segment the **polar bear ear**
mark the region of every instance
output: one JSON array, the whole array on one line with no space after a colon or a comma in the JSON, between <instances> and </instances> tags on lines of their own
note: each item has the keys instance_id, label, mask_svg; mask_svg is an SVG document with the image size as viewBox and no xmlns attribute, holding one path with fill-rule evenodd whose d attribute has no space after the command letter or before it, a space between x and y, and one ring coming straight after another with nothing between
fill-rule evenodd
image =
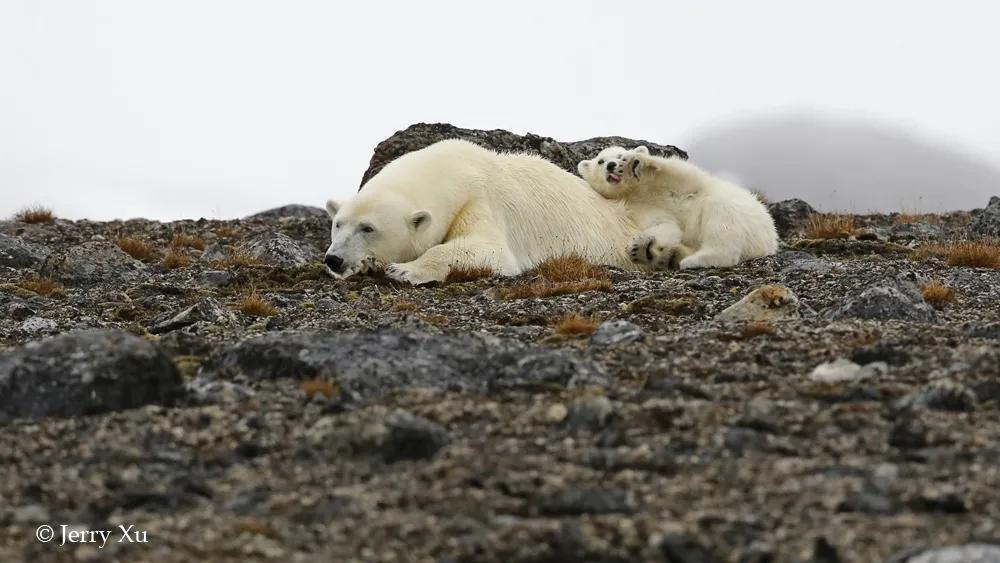
<instances>
[{"instance_id":1,"label":"polar bear ear","mask_svg":"<svg viewBox=\"0 0 1000 563\"><path fill-rule=\"evenodd\" d=\"M632 151L635 153L649 155L649 151L647 147L642 145L637 147Z\"/></svg>"},{"instance_id":2,"label":"polar bear ear","mask_svg":"<svg viewBox=\"0 0 1000 563\"><path fill-rule=\"evenodd\" d=\"M431 223L431 216L429 212L425 210L420 210L413 213L410 217L410 226L416 233L426 228Z\"/></svg>"},{"instance_id":3,"label":"polar bear ear","mask_svg":"<svg viewBox=\"0 0 1000 563\"><path fill-rule=\"evenodd\" d=\"M583 160L578 163L577 169L580 176L585 177L589 171L592 164L590 160Z\"/></svg>"},{"instance_id":4,"label":"polar bear ear","mask_svg":"<svg viewBox=\"0 0 1000 563\"><path fill-rule=\"evenodd\" d=\"M335 216L340 207L339 203L332 199L331 199L326 202L326 209L328 213L331 218Z\"/></svg>"}]
</instances>

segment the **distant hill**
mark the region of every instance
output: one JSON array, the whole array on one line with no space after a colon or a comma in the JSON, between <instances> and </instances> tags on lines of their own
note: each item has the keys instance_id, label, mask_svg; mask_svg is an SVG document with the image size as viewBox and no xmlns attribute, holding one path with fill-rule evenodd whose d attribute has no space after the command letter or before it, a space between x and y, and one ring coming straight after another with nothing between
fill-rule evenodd
<instances>
[{"instance_id":1,"label":"distant hill","mask_svg":"<svg viewBox=\"0 0 1000 563\"><path fill-rule=\"evenodd\" d=\"M983 207L991 195L1000 195L1000 170L988 162L948 146L913 137L903 131L860 121L800 115L785 115L750 120L702 130L685 146L693 161L715 172L737 178L747 186L760 191L772 200L800 197L822 210L876 211L942 211Z\"/></svg>"}]
</instances>

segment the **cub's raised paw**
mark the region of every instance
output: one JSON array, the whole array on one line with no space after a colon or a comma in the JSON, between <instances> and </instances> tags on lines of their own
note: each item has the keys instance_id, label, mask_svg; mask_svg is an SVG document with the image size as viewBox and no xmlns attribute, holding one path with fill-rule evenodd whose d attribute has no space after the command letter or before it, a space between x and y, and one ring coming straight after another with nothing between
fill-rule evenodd
<instances>
[{"instance_id":1,"label":"cub's raised paw","mask_svg":"<svg viewBox=\"0 0 1000 563\"><path fill-rule=\"evenodd\" d=\"M421 285L437 281L439 279L431 273L423 271L419 268L409 265L397 263L386 266L385 272L386 276L394 280L415 285Z\"/></svg>"},{"instance_id":2,"label":"cub's raised paw","mask_svg":"<svg viewBox=\"0 0 1000 563\"><path fill-rule=\"evenodd\" d=\"M641 234L633 238L629 251L630 258L634 263L643 264L650 264L655 258L653 250L655 246L656 241L654 236L646 234Z\"/></svg>"}]
</instances>

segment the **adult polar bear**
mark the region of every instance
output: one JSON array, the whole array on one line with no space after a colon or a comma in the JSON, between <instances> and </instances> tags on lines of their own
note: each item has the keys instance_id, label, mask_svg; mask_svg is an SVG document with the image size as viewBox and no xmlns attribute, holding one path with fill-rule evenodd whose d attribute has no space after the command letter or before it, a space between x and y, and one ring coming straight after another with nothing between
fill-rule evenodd
<instances>
[{"instance_id":1,"label":"adult polar bear","mask_svg":"<svg viewBox=\"0 0 1000 563\"><path fill-rule=\"evenodd\" d=\"M330 245L324 261L332 274L343 278L383 266L388 277L416 285L445 279L452 268L487 267L499 275L516 275L547 259L575 252L592 262L626 268L635 268L628 255L629 242L640 232L621 202L605 199L582 180L542 158L526 154L499 154L464 140L443 140L395 159L372 178L358 194L341 205L331 200L326 205L333 222Z\"/></svg>"}]
</instances>

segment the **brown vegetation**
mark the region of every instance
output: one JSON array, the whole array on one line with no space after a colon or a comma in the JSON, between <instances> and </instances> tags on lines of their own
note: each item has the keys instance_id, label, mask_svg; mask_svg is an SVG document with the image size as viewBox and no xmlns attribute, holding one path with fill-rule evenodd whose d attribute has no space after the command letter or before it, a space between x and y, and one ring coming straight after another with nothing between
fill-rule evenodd
<instances>
[{"instance_id":1,"label":"brown vegetation","mask_svg":"<svg viewBox=\"0 0 1000 563\"><path fill-rule=\"evenodd\" d=\"M580 255L574 253L544 261L528 272L529 275L539 276L553 282L565 282L578 281L585 278L606 279L606 272L600 267L590 263Z\"/></svg>"},{"instance_id":2,"label":"brown vegetation","mask_svg":"<svg viewBox=\"0 0 1000 563\"><path fill-rule=\"evenodd\" d=\"M527 272L534 279L496 288L496 296L502 299L514 299L537 298L593 291L610 291L613 286L604 269L592 264L576 253L547 260Z\"/></svg>"},{"instance_id":3,"label":"brown vegetation","mask_svg":"<svg viewBox=\"0 0 1000 563\"><path fill-rule=\"evenodd\" d=\"M451 268L445 280L446 283L457 283L468 282L491 277L493 276L493 271L490 267L484 266L479 267L455 267Z\"/></svg>"},{"instance_id":4,"label":"brown vegetation","mask_svg":"<svg viewBox=\"0 0 1000 563\"><path fill-rule=\"evenodd\" d=\"M223 258L212 262L212 266L218 268L224 268L244 266L252 267L264 265L263 261L255 257L244 251L237 250Z\"/></svg>"},{"instance_id":5,"label":"brown vegetation","mask_svg":"<svg viewBox=\"0 0 1000 563\"><path fill-rule=\"evenodd\" d=\"M393 304L393 309L398 312L414 312L420 309L417 303L404 299L397 299Z\"/></svg>"},{"instance_id":6,"label":"brown vegetation","mask_svg":"<svg viewBox=\"0 0 1000 563\"><path fill-rule=\"evenodd\" d=\"M276 307L263 299L255 293L245 296L240 300L237 306L238 310L245 315L252 317L265 317L278 315L279 311Z\"/></svg>"},{"instance_id":7,"label":"brown vegetation","mask_svg":"<svg viewBox=\"0 0 1000 563\"><path fill-rule=\"evenodd\" d=\"M814 214L809 217L806 233L808 238L819 239L829 239L848 238L855 232L855 218L849 215L829 214Z\"/></svg>"},{"instance_id":8,"label":"brown vegetation","mask_svg":"<svg viewBox=\"0 0 1000 563\"><path fill-rule=\"evenodd\" d=\"M16 285L21 288L35 293L42 296L53 297L61 296L65 293L62 285L50 279L41 277L35 277L20 281Z\"/></svg>"},{"instance_id":9,"label":"brown vegetation","mask_svg":"<svg viewBox=\"0 0 1000 563\"><path fill-rule=\"evenodd\" d=\"M939 224L943 221L940 215L925 213L899 213L892 218L892 224L909 224L921 222L931 224Z\"/></svg>"},{"instance_id":10,"label":"brown vegetation","mask_svg":"<svg viewBox=\"0 0 1000 563\"><path fill-rule=\"evenodd\" d=\"M150 259L155 253L155 249L151 244L140 238L131 236L122 236L117 239L116 244L121 250L130 255L134 259L142 261Z\"/></svg>"},{"instance_id":11,"label":"brown vegetation","mask_svg":"<svg viewBox=\"0 0 1000 563\"><path fill-rule=\"evenodd\" d=\"M200 236L181 233L174 236L171 241L171 246L178 247L186 247L204 251L205 245L204 241Z\"/></svg>"},{"instance_id":12,"label":"brown vegetation","mask_svg":"<svg viewBox=\"0 0 1000 563\"><path fill-rule=\"evenodd\" d=\"M15 220L22 222L31 224L44 223L50 223L55 220L55 216L50 209L36 205L24 209L18 212L15 216Z\"/></svg>"},{"instance_id":13,"label":"brown vegetation","mask_svg":"<svg viewBox=\"0 0 1000 563\"><path fill-rule=\"evenodd\" d=\"M954 300L954 290L939 280L934 280L921 286L921 292L923 297L926 302L936 307Z\"/></svg>"},{"instance_id":14,"label":"brown vegetation","mask_svg":"<svg viewBox=\"0 0 1000 563\"><path fill-rule=\"evenodd\" d=\"M340 390L338 385L334 382L327 379L317 378L304 380L300 383L300 387L305 394L310 398L317 395L321 395L329 399L334 399L340 395Z\"/></svg>"},{"instance_id":15,"label":"brown vegetation","mask_svg":"<svg viewBox=\"0 0 1000 563\"><path fill-rule=\"evenodd\" d=\"M749 339L758 336L773 334L777 329L770 323L766 321L754 321L743 326L740 333L744 339Z\"/></svg>"},{"instance_id":16,"label":"brown vegetation","mask_svg":"<svg viewBox=\"0 0 1000 563\"><path fill-rule=\"evenodd\" d=\"M564 315L553 323L553 330L555 334L566 336L587 336L593 334L601 322L593 316L585 316L575 313Z\"/></svg>"},{"instance_id":17,"label":"brown vegetation","mask_svg":"<svg viewBox=\"0 0 1000 563\"><path fill-rule=\"evenodd\" d=\"M1000 240L988 240L962 241L943 243L932 243L923 245L912 255L918 259L925 259L931 257L945 258L950 266L982 267L1000 269Z\"/></svg>"},{"instance_id":18,"label":"brown vegetation","mask_svg":"<svg viewBox=\"0 0 1000 563\"><path fill-rule=\"evenodd\" d=\"M160 263L161 266L167 269L176 269L186 267L191 264L191 259L182 250L171 248L164 256Z\"/></svg>"},{"instance_id":19,"label":"brown vegetation","mask_svg":"<svg viewBox=\"0 0 1000 563\"><path fill-rule=\"evenodd\" d=\"M575 282L554 283L544 280L537 280L525 283L520 283L507 286L498 287L496 291L497 297L504 299L515 299L538 298L594 291L603 291L608 292L612 290L613 284L607 279L587 279Z\"/></svg>"}]
</instances>

